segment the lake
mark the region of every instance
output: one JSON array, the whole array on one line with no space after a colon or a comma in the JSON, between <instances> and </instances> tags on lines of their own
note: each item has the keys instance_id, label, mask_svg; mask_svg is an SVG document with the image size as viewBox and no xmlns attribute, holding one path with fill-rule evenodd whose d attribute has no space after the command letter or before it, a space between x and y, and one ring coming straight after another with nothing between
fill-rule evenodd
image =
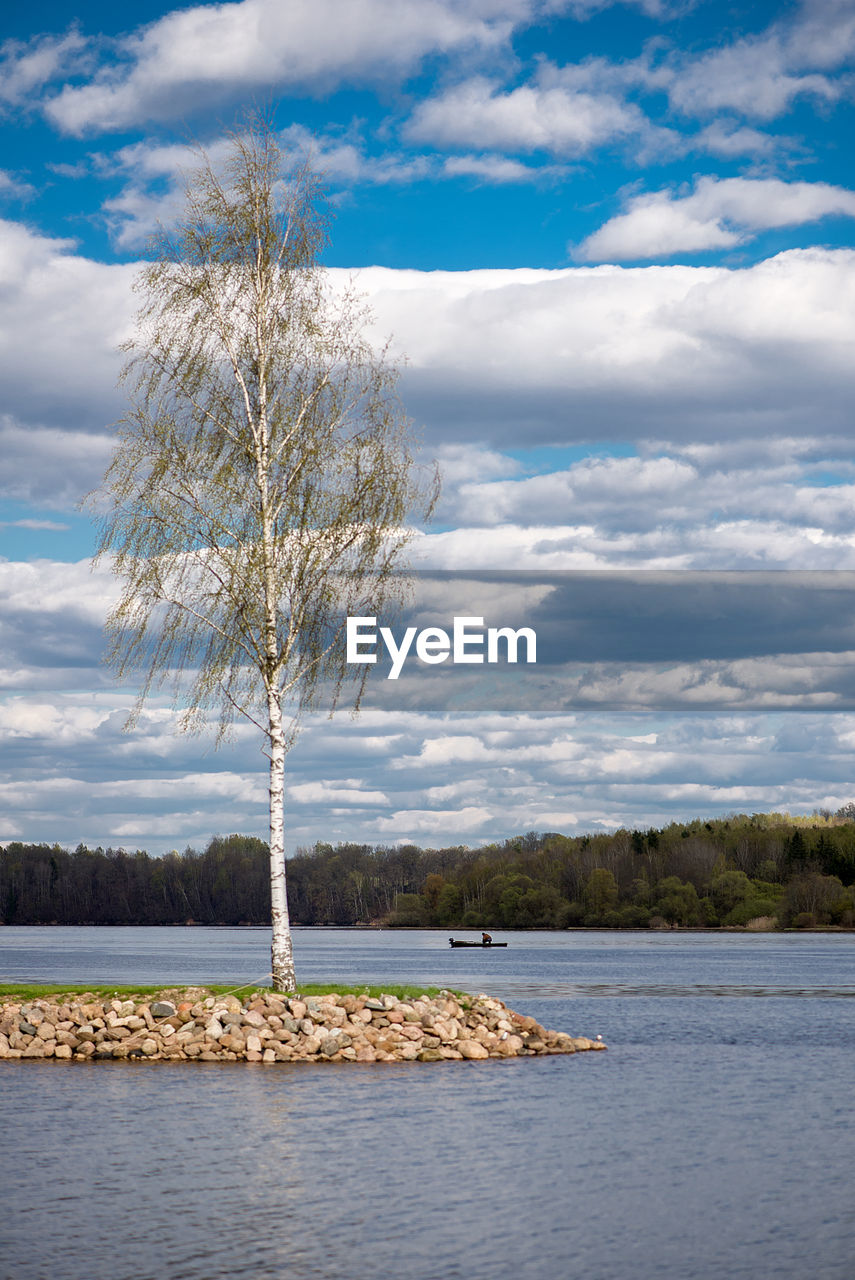
<instances>
[{"instance_id":1,"label":"lake","mask_svg":"<svg viewBox=\"0 0 855 1280\"><path fill-rule=\"evenodd\" d=\"M855 1153L851 1101L855 1072L855 936L841 934L507 933L507 950L452 951L438 932L295 929L298 976L305 981L412 982L489 992L556 1029L606 1039L609 1053L480 1062L327 1065L0 1063L0 1125L4 1152L0 1261L2 1280L47 1280L59 1275L97 1280L341 1280L515 1277L620 1280L852 1279L855 1220L850 1175ZM269 967L269 934L264 929L0 928L0 981L258 983Z\"/></svg>"}]
</instances>

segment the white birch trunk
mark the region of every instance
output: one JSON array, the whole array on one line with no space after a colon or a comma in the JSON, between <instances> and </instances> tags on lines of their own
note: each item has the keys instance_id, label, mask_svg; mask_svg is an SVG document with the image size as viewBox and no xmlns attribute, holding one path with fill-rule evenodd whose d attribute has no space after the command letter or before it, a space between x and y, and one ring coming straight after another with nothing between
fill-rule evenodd
<instances>
[{"instance_id":1,"label":"white birch trunk","mask_svg":"<svg viewBox=\"0 0 855 1280\"><path fill-rule=\"evenodd\" d=\"M270 746L269 789L270 863L272 922L271 965L273 991L281 992L296 991L296 983L286 886L284 838L284 782L285 750L281 706L277 694L271 690L268 695Z\"/></svg>"}]
</instances>

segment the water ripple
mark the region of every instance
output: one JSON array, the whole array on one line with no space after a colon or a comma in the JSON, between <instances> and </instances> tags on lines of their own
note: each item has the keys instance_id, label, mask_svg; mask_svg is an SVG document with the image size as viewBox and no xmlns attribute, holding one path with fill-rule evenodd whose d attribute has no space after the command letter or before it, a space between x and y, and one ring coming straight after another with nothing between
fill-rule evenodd
<instances>
[{"instance_id":1,"label":"water ripple","mask_svg":"<svg viewBox=\"0 0 855 1280\"><path fill-rule=\"evenodd\" d=\"M764 998L855 999L855 988L824 985L796 986L736 984L704 984L605 982L512 982L502 983L502 990L509 998L566 998L593 997L597 998L626 997L668 998L672 997L695 998L715 997L724 998Z\"/></svg>"}]
</instances>

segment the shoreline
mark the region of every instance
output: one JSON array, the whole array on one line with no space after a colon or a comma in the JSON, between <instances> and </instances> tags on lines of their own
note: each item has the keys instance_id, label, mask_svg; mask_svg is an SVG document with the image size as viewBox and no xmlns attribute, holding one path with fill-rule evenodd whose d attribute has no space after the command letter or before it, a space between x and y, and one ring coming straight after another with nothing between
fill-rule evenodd
<instances>
[{"instance_id":1,"label":"shoreline","mask_svg":"<svg viewBox=\"0 0 855 1280\"><path fill-rule=\"evenodd\" d=\"M482 992L474 997L450 991L408 998L385 994L375 997L363 994L282 995L258 988L239 1001L236 995L212 996L206 988L167 987L154 998L94 997L88 992L65 1001L50 996L17 1001L6 998L0 1004L0 1061L195 1062L220 1061L273 1064L279 1062L422 1062L544 1056L606 1049L603 1042L553 1031Z\"/></svg>"},{"instance_id":2,"label":"shoreline","mask_svg":"<svg viewBox=\"0 0 855 1280\"><path fill-rule=\"evenodd\" d=\"M559 928L534 927L530 928L491 926L494 933L517 933L526 934L549 933L570 934L611 933L619 935L644 934L736 934L795 935L855 933L855 925L828 924L803 927L752 928L748 925L677 925L661 927L634 927L620 928L603 925L582 926L576 925ZM73 924L50 921L24 923L0 921L0 929L48 928L141 929L221 929L270 930L270 922L218 922L208 923L191 920L153 924L118 922L77 922ZM392 933L431 932L447 936L449 929L476 934L481 932L480 928L465 928L461 926L415 925L390 925L375 923L358 922L351 924L317 923L313 924L292 924L290 929L339 930Z\"/></svg>"}]
</instances>

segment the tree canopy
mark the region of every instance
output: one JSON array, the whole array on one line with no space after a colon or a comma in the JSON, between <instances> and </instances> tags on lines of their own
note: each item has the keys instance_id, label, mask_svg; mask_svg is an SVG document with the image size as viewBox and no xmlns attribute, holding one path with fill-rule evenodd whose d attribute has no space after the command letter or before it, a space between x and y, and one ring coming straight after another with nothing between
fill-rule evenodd
<instances>
[{"instance_id":1,"label":"tree canopy","mask_svg":"<svg viewBox=\"0 0 855 1280\"><path fill-rule=\"evenodd\" d=\"M855 927L855 823L850 819L800 819L770 813L673 824L664 828L575 836L530 833L481 848L456 847L433 849L319 843L289 861L288 890L291 917L297 924L379 924L473 929L705 927ZM269 848L258 838L232 835L213 838L201 853L191 849L157 858L138 852L10 843L0 851L0 919L8 923L220 924L261 923L270 917ZM789 852L796 832L801 836L802 857L794 863Z\"/></svg>"}]
</instances>

